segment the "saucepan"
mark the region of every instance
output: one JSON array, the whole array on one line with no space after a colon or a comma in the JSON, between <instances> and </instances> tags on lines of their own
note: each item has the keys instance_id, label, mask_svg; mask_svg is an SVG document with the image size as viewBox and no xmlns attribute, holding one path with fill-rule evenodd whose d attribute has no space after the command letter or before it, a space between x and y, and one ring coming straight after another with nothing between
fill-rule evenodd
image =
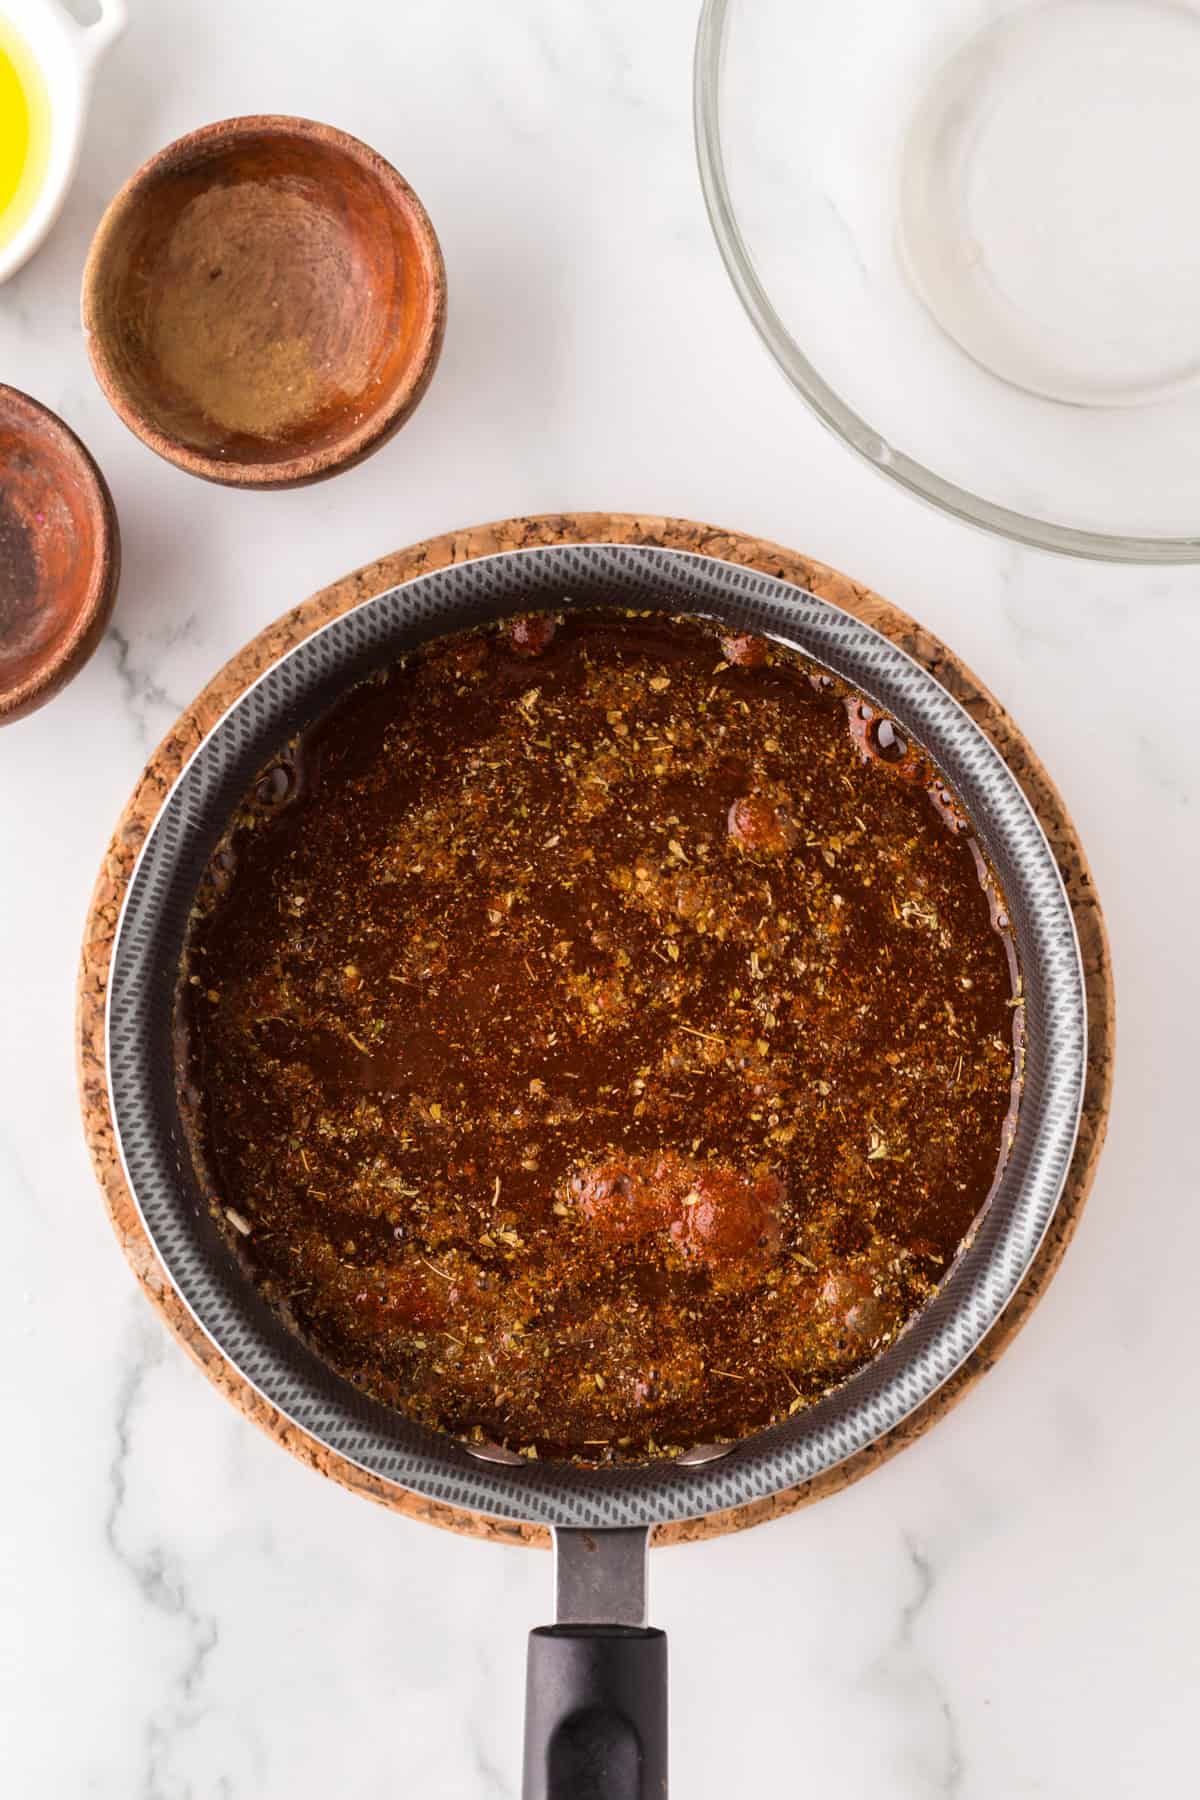
<instances>
[{"instance_id":1,"label":"saucepan","mask_svg":"<svg viewBox=\"0 0 1200 1800\"><path fill-rule=\"evenodd\" d=\"M1015 777L978 725L930 674L885 638L839 608L781 580L702 556L650 546L590 544L536 547L495 554L417 577L357 606L278 658L224 715L188 761L153 823L131 877L113 948L107 1011L107 1053L115 1137L131 1194L170 1280L204 1332L250 1385L315 1440L385 1482L491 1518L552 1527L556 1549L557 1622L532 1633L527 1657L525 1800L644 1800L667 1793L666 1638L646 1624L646 1550L650 1529L756 1501L819 1476L888 1432L941 1388L1001 1316L1033 1259L1061 1196L1078 1130L1086 1061L1086 1003L1078 940L1055 858ZM737 1443L694 1447L677 1457L605 1470L519 1457L499 1446L470 1445L426 1429L357 1392L284 1328L250 1283L219 1236L193 1175L177 1110L171 1046L176 973L190 907L208 860L243 789L270 755L353 683L431 637L517 612L604 603L711 617L793 646L872 698L927 749L961 801L1006 894L1021 967L1026 1015L1023 1085L1012 1149L984 1216L933 1300L904 1333L850 1380L783 1423Z\"/></svg>"}]
</instances>

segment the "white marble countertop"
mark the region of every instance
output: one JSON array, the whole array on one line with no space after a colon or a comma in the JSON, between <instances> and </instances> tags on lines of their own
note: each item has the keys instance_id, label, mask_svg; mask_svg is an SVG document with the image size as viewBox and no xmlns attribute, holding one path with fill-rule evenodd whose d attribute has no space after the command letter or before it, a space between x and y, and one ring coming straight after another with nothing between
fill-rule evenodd
<instances>
[{"instance_id":1,"label":"white marble countertop","mask_svg":"<svg viewBox=\"0 0 1200 1800\"><path fill-rule=\"evenodd\" d=\"M1049 1297L994 1373L922 1443L840 1498L747 1535L653 1557L653 1614L673 1637L673 1789L683 1800L815 1792L832 1800L1135 1797L1194 1789L1197 1663L1197 1102L1200 1002L1193 909L1200 886L1200 572L1093 568L1018 550L922 510L822 434L761 350L722 272L702 208L689 136L693 0L385 5L364 0L133 0L133 22L102 78L78 184L48 246L0 295L0 374L62 412L106 468L122 521L126 565L114 626L90 666L62 697L0 739L0 1203L0 1389L8 1448L0 1506L0 1787L15 1800L315 1800L319 1796L494 1800L517 1795L524 1632L551 1615L548 1558L464 1541L392 1517L314 1477L232 1412L171 1342L137 1291L110 1234L78 1128L71 1035L76 959L85 905L108 831L147 754L182 705L250 634L306 593L386 550L445 529L518 512L591 507L673 512L717 521L804 548L877 587L949 640L1013 710L1060 785L1090 853L1113 937L1121 1019L1111 1137L1082 1227ZM94 387L77 322L80 265L104 203L138 162L178 132L219 116L272 109L328 118L374 143L415 183L441 234L450 276L450 327L440 373L414 421L391 446L350 475L309 492L244 496L187 479L128 437Z\"/></svg>"}]
</instances>

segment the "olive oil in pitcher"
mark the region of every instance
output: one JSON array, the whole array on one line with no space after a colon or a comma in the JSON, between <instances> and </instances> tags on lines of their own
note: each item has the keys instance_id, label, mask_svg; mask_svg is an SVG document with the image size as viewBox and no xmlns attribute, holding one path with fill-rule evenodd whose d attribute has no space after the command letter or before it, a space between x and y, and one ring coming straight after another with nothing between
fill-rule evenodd
<instances>
[{"instance_id":1,"label":"olive oil in pitcher","mask_svg":"<svg viewBox=\"0 0 1200 1800\"><path fill-rule=\"evenodd\" d=\"M39 194L46 175L50 134L49 104L43 79L30 51L8 22L0 15L0 248L9 241L27 218Z\"/></svg>"}]
</instances>

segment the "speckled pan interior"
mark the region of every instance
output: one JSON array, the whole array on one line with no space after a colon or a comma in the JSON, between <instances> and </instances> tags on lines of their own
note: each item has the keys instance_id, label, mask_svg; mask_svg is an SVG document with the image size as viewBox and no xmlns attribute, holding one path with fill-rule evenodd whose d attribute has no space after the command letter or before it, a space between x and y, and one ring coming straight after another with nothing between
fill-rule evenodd
<instances>
[{"instance_id":1,"label":"speckled pan interior","mask_svg":"<svg viewBox=\"0 0 1200 1800\"><path fill-rule=\"evenodd\" d=\"M845 612L783 581L717 560L653 546L553 545L500 553L422 575L363 603L307 638L271 667L225 714L186 765L148 835L129 886L113 950L107 1024L113 1120L124 1170L145 1227L178 1292L217 1347L270 1402L314 1438L385 1481L491 1516L546 1524L596 1527L674 1522L756 1500L817 1476L887 1432L934 1394L998 1320L1022 1279L1052 1218L1067 1173L1078 1125L1086 1058L1086 1011L1082 970L1072 916L1051 850L1016 780L984 734L933 677L886 639ZM280 742L320 713L346 686L425 639L519 610L605 603L698 613L776 637L822 663L876 700L928 749L966 808L1007 893L1027 996L1025 1083L1013 1149L986 1217L936 1298L893 1345L834 1394L704 1466L685 1468L667 1461L598 1472L550 1462L513 1467L482 1463L465 1449L359 1394L286 1331L233 1260L199 1199L173 1100L171 1039L174 981L189 908L207 859L247 782Z\"/></svg>"}]
</instances>

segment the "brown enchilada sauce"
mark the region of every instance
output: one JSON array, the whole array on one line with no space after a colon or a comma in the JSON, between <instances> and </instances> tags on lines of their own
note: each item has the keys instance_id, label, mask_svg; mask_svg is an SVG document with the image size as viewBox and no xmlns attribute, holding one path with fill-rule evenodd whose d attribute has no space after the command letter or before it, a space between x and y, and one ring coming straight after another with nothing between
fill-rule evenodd
<instances>
[{"instance_id":1,"label":"brown enchilada sauce","mask_svg":"<svg viewBox=\"0 0 1200 1800\"><path fill-rule=\"evenodd\" d=\"M953 795L897 724L792 652L700 622L601 610L529 618L436 642L355 690L260 775L213 862L191 924L180 989L180 1093L196 1160L212 1209L263 1292L329 1363L370 1394L435 1427L542 1455L625 1461L745 1434L793 1413L875 1355L929 1299L985 1204L1011 1131L1019 1061L1019 985L1001 897Z\"/></svg>"}]
</instances>

